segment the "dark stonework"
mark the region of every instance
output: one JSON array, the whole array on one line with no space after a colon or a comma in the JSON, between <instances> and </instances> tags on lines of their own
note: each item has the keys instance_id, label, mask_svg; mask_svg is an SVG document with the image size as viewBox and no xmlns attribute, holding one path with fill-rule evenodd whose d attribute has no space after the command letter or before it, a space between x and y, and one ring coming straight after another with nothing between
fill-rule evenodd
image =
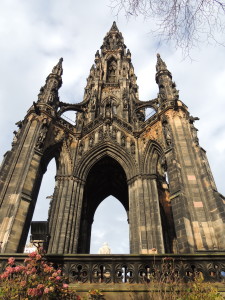
<instances>
[{"instance_id":1,"label":"dark stonework","mask_svg":"<svg viewBox=\"0 0 225 300\"><path fill-rule=\"evenodd\" d=\"M200 146L194 121L198 119L191 116L183 102L179 100L179 92L164 61L157 54L156 81L159 86L158 98L146 101L139 101L138 89L130 52L125 45L122 35L114 23L104 39L101 51L96 52L95 63L91 68L85 89L84 98L81 103L71 104L59 101L58 90L62 84L62 58L53 69L39 93L37 102L32 105L23 121L17 123L18 129L15 134L11 150L6 154L0 170L0 242L2 242L2 252L19 252L23 251L43 175L50 160L55 157L57 164L56 183L48 218L50 235L48 253L63 254L90 253L90 237L94 214L99 204L109 195L115 196L122 204L127 212L130 229L130 250L132 254L167 253L195 253L199 251L217 251L225 249L224 230L225 215L224 206L225 198L217 192L205 152ZM71 125L60 116L69 109L76 112L76 125ZM145 111L149 106L155 113L146 119Z\"/></svg>"}]
</instances>

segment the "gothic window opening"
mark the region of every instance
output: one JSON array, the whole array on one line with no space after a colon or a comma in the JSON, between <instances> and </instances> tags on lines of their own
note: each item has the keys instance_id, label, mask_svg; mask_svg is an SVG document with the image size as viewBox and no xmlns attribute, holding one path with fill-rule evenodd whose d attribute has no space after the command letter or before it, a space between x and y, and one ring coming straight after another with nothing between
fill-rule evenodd
<instances>
[{"instance_id":1,"label":"gothic window opening","mask_svg":"<svg viewBox=\"0 0 225 300\"><path fill-rule=\"evenodd\" d=\"M64 112L61 116L61 117L72 125L76 125L76 112L74 111L68 111Z\"/></svg>"},{"instance_id":2,"label":"gothic window opening","mask_svg":"<svg viewBox=\"0 0 225 300\"><path fill-rule=\"evenodd\" d=\"M120 202L113 196L110 196L105 199L102 202L98 207L95 213L94 217L94 221L92 225L91 241L90 254L96 254L99 252L99 248L103 246L104 243L108 243L110 249L112 254L129 254L129 226L127 220L127 214L124 208Z\"/></svg>"},{"instance_id":3,"label":"gothic window opening","mask_svg":"<svg viewBox=\"0 0 225 300\"><path fill-rule=\"evenodd\" d=\"M43 176L41 184L36 203L34 211L32 218L32 221L48 221L50 210L52 203L54 190L55 186L56 164L55 159L52 159L49 163L46 171L44 175ZM27 238L26 245L30 245L30 225L29 227L29 232ZM27 250L24 251L29 251L29 249Z\"/></svg>"},{"instance_id":4,"label":"gothic window opening","mask_svg":"<svg viewBox=\"0 0 225 300\"><path fill-rule=\"evenodd\" d=\"M145 109L145 121L146 121L157 112L153 109L154 108L148 107Z\"/></svg>"}]
</instances>

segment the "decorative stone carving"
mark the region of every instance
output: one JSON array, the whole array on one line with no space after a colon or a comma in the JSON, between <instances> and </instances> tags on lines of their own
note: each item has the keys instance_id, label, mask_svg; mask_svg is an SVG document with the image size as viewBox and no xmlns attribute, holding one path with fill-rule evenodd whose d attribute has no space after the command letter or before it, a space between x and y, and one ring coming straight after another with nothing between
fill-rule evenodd
<instances>
[{"instance_id":1,"label":"decorative stone carving","mask_svg":"<svg viewBox=\"0 0 225 300\"><path fill-rule=\"evenodd\" d=\"M40 150L43 148L45 139L48 131L48 127L46 123L44 122L41 128L38 138L36 145L36 148Z\"/></svg>"},{"instance_id":2,"label":"decorative stone carving","mask_svg":"<svg viewBox=\"0 0 225 300\"><path fill-rule=\"evenodd\" d=\"M115 127L113 127L112 132L112 139L115 140L116 140L117 130Z\"/></svg>"},{"instance_id":3,"label":"decorative stone carving","mask_svg":"<svg viewBox=\"0 0 225 300\"><path fill-rule=\"evenodd\" d=\"M94 142L94 138L92 134L89 139L89 146L90 148L93 147Z\"/></svg>"},{"instance_id":4,"label":"decorative stone carving","mask_svg":"<svg viewBox=\"0 0 225 300\"><path fill-rule=\"evenodd\" d=\"M124 134L122 134L121 137L121 146L124 147L126 146L126 138Z\"/></svg>"},{"instance_id":5,"label":"decorative stone carving","mask_svg":"<svg viewBox=\"0 0 225 300\"><path fill-rule=\"evenodd\" d=\"M194 143L198 146L199 144L199 140L197 134L198 129L194 126L194 122L197 120L199 120L199 118L197 117L190 116L189 120L191 132L193 139Z\"/></svg>"},{"instance_id":6,"label":"decorative stone carving","mask_svg":"<svg viewBox=\"0 0 225 300\"><path fill-rule=\"evenodd\" d=\"M78 153L81 157L84 151L84 144L82 140L79 145L79 148Z\"/></svg>"},{"instance_id":7,"label":"decorative stone carving","mask_svg":"<svg viewBox=\"0 0 225 300\"><path fill-rule=\"evenodd\" d=\"M135 155L136 149L135 142L131 142L131 146L130 144L131 150L131 154L134 155Z\"/></svg>"},{"instance_id":8,"label":"decorative stone carving","mask_svg":"<svg viewBox=\"0 0 225 300\"><path fill-rule=\"evenodd\" d=\"M172 144L172 136L170 131L169 126L167 122L164 122L163 125L163 130L165 139L167 146L171 146Z\"/></svg>"},{"instance_id":9,"label":"decorative stone carving","mask_svg":"<svg viewBox=\"0 0 225 300\"><path fill-rule=\"evenodd\" d=\"M104 134L102 126L99 130L98 137L100 142L101 141L102 141L104 137Z\"/></svg>"}]
</instances>

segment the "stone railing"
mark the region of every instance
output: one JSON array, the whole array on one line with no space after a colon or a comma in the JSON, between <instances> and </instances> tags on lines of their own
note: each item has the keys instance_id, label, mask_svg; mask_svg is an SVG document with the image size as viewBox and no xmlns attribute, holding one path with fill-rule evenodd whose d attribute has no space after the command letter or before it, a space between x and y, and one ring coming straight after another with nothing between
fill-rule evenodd
<instances>
[{"instance_id":1,"label":"stone railing","mask_svg":"<svg viewBox=\"0 0 225 300\"><path fill-rule=\"evenodd\" d=\"M195 275L200 273L205 281L214 282L218 282L225 281L225 253L209 253L205 254L199 253L200 254L188 255L104 255L51 255L46 255L46 258L53 263L56 267L60 267L63 269L64 275L69 278L70 283L82 282L83 283L141 283L150 282L155 273L159 273L163 265L170 264L176 273L186 282L194 278ZM0 271L3 270L7 262L8 258L12 256L16 258L16 263L22 263L27 256L26 254L0 254Z\"/></svg>"}]
</instances>

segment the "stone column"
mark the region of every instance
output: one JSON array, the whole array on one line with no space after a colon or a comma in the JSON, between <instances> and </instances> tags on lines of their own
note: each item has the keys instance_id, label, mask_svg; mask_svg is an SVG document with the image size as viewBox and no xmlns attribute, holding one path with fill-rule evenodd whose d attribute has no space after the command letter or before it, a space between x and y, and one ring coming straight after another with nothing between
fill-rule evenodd
<instances>
[{"instance_id":1,"label":"stone column","mask_svg":"<svg viewBox=\"0 0 225 300\"><path fill-rule=\"evenodd\" d=\"M130 208L129 215L130 231L131 253L135 253L144 254L152 253L152 248L156 248L158 253L165 253L164 247L162 227L161 222L159 202L157 186L156 179L150 176L146 177L147 176L141 177L142 176L134 178L132 183L129 183L129 194Z\"/></svg>"},{"instance_id":2,"label":"stone column","mask_svg":"<svg viewBox=\"0 0 225 300\"><path fill-rule=\"evenodd\" d=\"M50 219L50 241L48 251L50 253L77 253L78 249L78 241L80 228L81 216L81 212L83 197L83 183L75 177L71 176L57 177L58 185L57 190L54 194L54 204L52 207L52 211Z\"/></svg>"}]
</instances>

